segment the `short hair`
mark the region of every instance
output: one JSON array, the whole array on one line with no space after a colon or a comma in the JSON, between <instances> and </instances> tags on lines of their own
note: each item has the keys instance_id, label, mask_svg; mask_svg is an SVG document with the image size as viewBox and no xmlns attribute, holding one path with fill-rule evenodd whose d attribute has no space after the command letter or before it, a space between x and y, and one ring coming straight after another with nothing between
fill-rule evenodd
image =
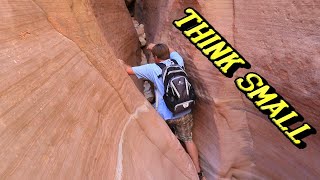
<instances>
[{"instance_id":1,"label":"short hair","mask_svg":"<svg viewBox=\"0 0 320 180\"><path fill-rule=\"evenodd\" d=\"M170 54L168 46L164 44L156 44L152 49L151 51L153 55L154 56L158 56L156 57L162 60L165 60L170 58Z\"/></svg>"}]
</instances>

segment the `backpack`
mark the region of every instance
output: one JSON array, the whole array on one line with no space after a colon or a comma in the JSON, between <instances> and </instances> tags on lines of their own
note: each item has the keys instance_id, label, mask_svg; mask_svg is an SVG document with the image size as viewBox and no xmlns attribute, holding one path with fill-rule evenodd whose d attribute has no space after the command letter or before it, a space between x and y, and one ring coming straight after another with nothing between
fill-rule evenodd
<instances>
[{"instance_id":1,"label":"backpack","mask_svg":"<svg viewBox=\"0 0 320 180\"><path fill-rule=\"evenodd\" d=\"M182 67L178 64L176 60L172 59L170 59L172 63L168 66L162 63L157 63L157 64L162 70L162 74L158 76L158 78L163 77L164 91L163 99L164 99L166 105L170 111L174 114L176 114L192 108L195 102L195 93L193 88L184 69L184 67Z\"/></svg>"}]
</instances>

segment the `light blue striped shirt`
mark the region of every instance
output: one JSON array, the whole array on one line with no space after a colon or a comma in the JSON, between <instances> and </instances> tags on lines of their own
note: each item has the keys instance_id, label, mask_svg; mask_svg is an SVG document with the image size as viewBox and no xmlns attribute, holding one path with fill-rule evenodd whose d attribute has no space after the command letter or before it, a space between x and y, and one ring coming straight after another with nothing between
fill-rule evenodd
<instances>
[{"instance_id":1,"label":"light blue striped shirt","mask_svg":"<svg viewBox=\"0 0 320 180\"><path fill-rule=\"evenodd\" d=\"M158 102L158 106L156 110L164 120L174 119L179 118L191 112L191 109L184 112L179 113L175 115L168 109L163 99L164 91L164 86L163 82L162 77L158 78L158 76L163 73L162 72L161 68L154 63L150 64L148 64L140 66L132 67L133 70L136 76L140 79L140 78L144 78L149 80L154 83L155 87L155 92ZM176 52L172 52L171 54L170 52L170 59L175 59L178 63L180 66L184 66L184 62L182 57ZM161 62L162 63L168 65L166 66L170 65L171 61L169 59ZM154 107L156 106L155 104Z\"/></svg>"}]
</instances>

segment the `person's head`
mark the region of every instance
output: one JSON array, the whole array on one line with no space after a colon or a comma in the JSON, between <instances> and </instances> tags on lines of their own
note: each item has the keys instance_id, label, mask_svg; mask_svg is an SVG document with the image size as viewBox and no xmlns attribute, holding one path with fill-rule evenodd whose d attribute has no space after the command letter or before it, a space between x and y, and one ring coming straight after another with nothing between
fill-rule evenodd
<instances>
[{"instance_id":1,"label":"person's head","mask_svg":"<svg viewBox=\"0 0 320 180\"><path fill-rule=\"evenodd\" d=\"M168 46L164 44L156 44L152 49L151 51L155 60L156 63L158 63L162 61L170 58L170 54Z\"/></svg>"}]
</instances>

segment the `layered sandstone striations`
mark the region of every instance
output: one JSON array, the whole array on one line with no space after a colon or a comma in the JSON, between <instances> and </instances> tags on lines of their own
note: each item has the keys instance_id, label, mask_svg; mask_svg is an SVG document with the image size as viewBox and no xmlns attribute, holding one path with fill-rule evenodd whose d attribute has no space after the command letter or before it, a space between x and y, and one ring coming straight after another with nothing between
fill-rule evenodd
<instances>
[{"instance_id":1,"label":"layered sandstone striations","mask_svg":"<svg viewBox=\"0 0 320 180\"><path fill-rule=\"evenodd\" d=\"M320 14L319 4L313 0L299 1L245 1L217 0L213 1L143 0L130 1L118 0L78 0L58 1L30 0L8 1L1 0L0 67L0 146L1 150L0 175L2 179L197 179L196 173L189 157L164 122L145 99L141 93L143 83L135 78L129 78L118 63L117 58L123 59L130 65L140 65L141 52L139 38L145 36L136 30L125 3L130 6L131 13L144 25L148 42L163 42L176 49L186 59L186 67L196 88L198 100L194 113L195 120L194 139L199 148L202 166L208 179L316 179L319 175L319 135L314 135L303 139L309 146L301 151L291 144L285 136L236 89L233 80L225 77L176 29L172 26L171 22L184 16L183 10L187 7L195 7L252 65L251 70L239 70L235 77L243 76L250 71L259 73L286 99L305 117L305 121L319 130L320 125L317 121L320 114L320 76L319 72L320 43Z\"/></svg>"},{"instance_id":2,"label":"layered sandstone striations","mask_svg":"<svg viewBox=\"0 0 320 180\"><path fill-rule=\"evenodd\" d=\"M196 179L195 171L190 159L164 122L145 99L119 65L117 58L125 59L129 64L134 65L139 64L140 45L130 16L123 1L62 1L22 0L20 1L1 1L0 13L2 18L0 40L1 51L0 76L0 129L1 137L0 144L1 150L0 175L1 179L158 179Z\"/></svg>"}]
</instances>

